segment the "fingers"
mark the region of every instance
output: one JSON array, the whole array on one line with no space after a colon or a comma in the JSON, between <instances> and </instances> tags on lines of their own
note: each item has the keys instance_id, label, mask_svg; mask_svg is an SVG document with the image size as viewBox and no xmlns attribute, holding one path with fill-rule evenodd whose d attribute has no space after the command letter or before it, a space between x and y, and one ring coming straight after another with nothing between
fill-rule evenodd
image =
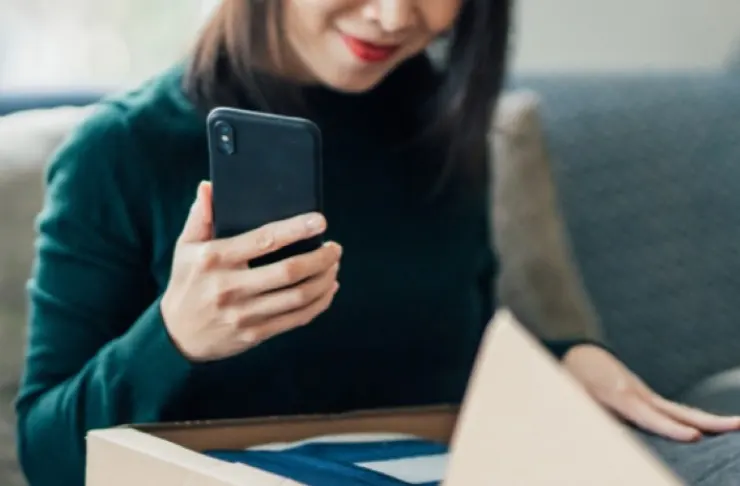
<instances>
[{"instance_id":1,"label":"fingers","mask_svg":"<svg viewBox=\"0 0 740 486\"><path fill-rule=\"evenodd\" d=\"M318 249L308 253L299 255L262 267L251 269L245 267L211 272L205 292L208 298L219 310L235 313L228 321L236 323L255 320L261 315L265 317L297 308L318 297L336 280L342 248L334 242L328 242ZM201 260L203 265L209 265L209 262Z\"/></svg>"},{"instance_id":2,"label":"fingers","mask_svg":"<svg viewBox=\"0 0 740 486\"><path fill-rule=\"evenodd\" d=\"M267 224L255 230L234 237L211 241L204 250L204 258L216 263L220 266L241 266L248 261L268 254L296 242L316 236L324 232L326 228L326 220L320 213L311 213Z\"/></svg>"},{"instance_id":3,"label":"fingers","mask_svg":"<svg viewBox=\"0 0 740 486\"><path fill-rule=\"evenodd\" d=\"M296 286L264 294L251 299L246 305L246 313L257 321L270 318L274 316L291 312L306 307L326 294L333 293L339 266L336 262L332 267Z\"/></svg>"},{"instance_id":4,"label":"fingers","mask_svg":"<svg viewBox=\"0 0 740 486\"><path fill-rule=\"evenodd\" d=\"M182 231L179 237L180 242L187 242L191 243L208 241L212 235L212 223L211 184L205 181L200 183L197 189L195 200L191 208Z\"/></svg>"},{"instance_id":5,"label":"fingers","mask_svg":"<svg viewBox=\"0 0 740 486\"><path fill-rule=\"evenodd\" d=\"M264 341L295 328L308 324L318 315L324 312L330 306L339 287L339 283L334 283L330 291L326 293L308 305L297 310L276 316L267 320L262 324L257 326L247 327L240 333L240 339L246 344L250 346L254 346Z\"/></svg>"},{"instance_id":6,"label":"fingers","mask_svg":"<svg viewBox=\"0 0 740 486\"><path fill-rule=\"evenodd\" d=\"M700 439L702 434L697 428L683 423L673 418L636 393L626 393L607 405L623 418L648 431L680 442L692 442Z\"/></svg>"},{"instance_id":7,"label":"fingers","mask_svg":"<svg viewBox=\"0 0 740 486\"><path fill-rule=\"evenodd\" d=\"M653 395L650 400L655 408L660 411L671 417L675 420L698 429L705 432L714 433L719 433L740 430L740 417L726 416L719 416L681 404L670 401L657 395Z\"/></svg>"},{"instance_id":8,"label":"fingers","mask_svg":"<svg viewBox=\"0 0 740 486\"><path fill-rule=\"evenodd\" d=\"M740 430L740 417L724 417L715 415L674 402L668 400L650 391L640 390L634 391L628 391L608 400L605 404L625 419L646 430L673 440L684 442L692 442L700 439L704 433L721 433Z\"/></svg>"},{"instance_id":9,"label":"fingers","mask_svg":"<svg viewBox=\"0 0 740 486\"><path fill-rule=\"evenodd\" d=\"M704 432L717 433L740 430L740 417L720 417L667 400L654 392L641 380L611 355L591 347L583 346L574 348L564 359L565 365L597 401L623 419L641 428L664 437L678 441L687 442L699 440Z\"/></svg>"},{"instance_id":10,"label":"fingers","mask_svg":"<svg viewBox=\"0 0 740 486\"><path fill-rule=\"evenodd\" d=\"M240 285L244 292L250 295L257 295L277 289L286 288L325 272L339 262L342 252L341 246L334 242L327 242L320 248L311 252L295 256L258 268L250 269L248 273L244 273L244 278Z\"/></svg>"}]
</instances>

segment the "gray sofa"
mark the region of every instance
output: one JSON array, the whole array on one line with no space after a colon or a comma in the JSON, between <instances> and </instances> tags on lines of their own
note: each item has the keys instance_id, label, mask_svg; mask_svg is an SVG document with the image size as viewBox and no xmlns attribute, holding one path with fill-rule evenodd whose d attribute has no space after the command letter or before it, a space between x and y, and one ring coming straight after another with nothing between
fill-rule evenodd
<instances>
[{"instance_id":1,"label":"gray sofa","mask_svg":"<svg viewBox=\"0 0 740 486\"><path fill-rule=\"evenodd\" d=\"M41 207L43 196L43 168L45 161L71 128L89 112L89 108L64 107L52 110L31 110L0 117L0 486L19 486L24 484L16 464L15 453L13 404L22 363L26 306L25 283L32 263L34 230L33 219Z\"/></svg>"},{"instance_id":2,"label":"gray sofa","mask_svg":"<svg viewBox=\"0 0 740 486\"><path fill-rule=\"evenodd\" d=\"M740 400L730 403L718 396L712 404L706 401L710 389L697 393L694 387L709 376L740 366L740 73L687 74L686 73L589 77L567 76L516 78L511 85L532 89L542 96L542 115L562 207L574 251L585 285L601 318L606 337L621 358L659 392L707 406L740 412ZM740 389L740 381L724 380L720 386Z\"/></svg>"},{"instance_id":3,"label":"gray sofa","mask_svg":"<svg viewBox=\"0 0 740 486\"><path fill-rule=\"evenodd\" d=\"M558 192L578 265L612 348L658 392L712 407L740 412L740 378L732 374L706 381L711 376L740 366L740 277L740 142L740 77L736 74L600 77L522 77L513 79L510 87L531 89L542 95L542 110ZM88 110L84 109L57 109L0 118L0 354L0 485L23 485L14 462L12 402L20 369L25 307L24 286L33 253L33 218L41 205L43 165L50 152Z\"/></svg>"}]
</instances>

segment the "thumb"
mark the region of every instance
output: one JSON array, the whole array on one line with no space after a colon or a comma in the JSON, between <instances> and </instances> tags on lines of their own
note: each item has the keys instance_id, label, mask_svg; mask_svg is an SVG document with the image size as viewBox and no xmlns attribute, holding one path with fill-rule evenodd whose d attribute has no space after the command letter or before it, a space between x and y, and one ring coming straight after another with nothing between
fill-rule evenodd
<instances>
[{"instance_id":1,"label":"thumb","mask_svg":"<svg viewBox=\"0 0 740 486\"><path fill-rule=\"evenodd\" d=\"M180 236L180 242L193 243L206 241L212 238L212 187L210 182L202 181L199 185L196 194L196 198L191 208Z\"/></svg>"}]
</instances>

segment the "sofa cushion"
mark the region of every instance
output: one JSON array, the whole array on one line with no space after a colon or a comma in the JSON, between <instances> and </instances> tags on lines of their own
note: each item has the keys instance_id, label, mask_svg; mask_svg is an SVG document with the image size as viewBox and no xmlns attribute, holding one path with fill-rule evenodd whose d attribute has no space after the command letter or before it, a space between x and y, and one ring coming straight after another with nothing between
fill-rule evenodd
<instances>
[{"instance_id":1,"label":"sofa cushion","mask_svg":"<svg viewBox=\"0 0 740 486\"><path fill-rule=\"evenodd\" d=\"M680 401L688 405L717 414L726 415L740 415L740 367L735 369L727 370L706 378L681 394Z\"/></svg>"},{"instance_id":2,"label":"sofa cushion","mask_svg":"<svg viewBox=\"0 0 740 486\"><path fill-rule=\"evenodd\" d=\"M22 111L0 117L0 140L6 141L0 145L0 171L15 167L41 167L72 128L94 108L90 105L81 107L73 106L67 106L50 109L41 109Z\"/></svg>"},{"instance_id":3,"label":"sofa cushion","mask_svg":"<svg viewBox=\"0 0 740 486\"><path fill-rule=\"evenodd\" d=\"M500 304L509 308L523 324L540 337L551 339L587 339L598 341L602 339L597 315L583 286L579 271L571 253L570 243L559 207L559 202L541 124L539 95L531 91L521 90L507 93L499 102L492 135L493 159L492 181L494 242L501 264L498 286Z\"/></svg>"},{"instance_id":4,"label":"sofa cushion","mask_svg":"<svg viewBox=\"0 0 740 486\"><path fill-rule=\"evenodd\" d=\"M705 377L740 365L740 307L737 303L740 290L740 82L734 73L664 73L652 74L580 76L574 75L521 77L511 81L515 87L536 90L542 99L541 109L564 215L578 264L610 345L624 361L660 393L673 397Z\"/></svg>"}]
</instances>

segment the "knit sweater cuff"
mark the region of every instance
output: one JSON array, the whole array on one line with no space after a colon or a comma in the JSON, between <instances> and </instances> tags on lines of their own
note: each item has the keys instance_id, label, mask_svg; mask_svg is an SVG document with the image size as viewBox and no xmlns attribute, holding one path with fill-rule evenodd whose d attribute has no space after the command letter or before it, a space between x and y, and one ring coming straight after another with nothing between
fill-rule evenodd
<instances>
[{"instance_id":1,"label":"knit sweater cuff","mask_svg":"<svg viewBox=\"0 0 740 486\"><path fill-rule=\"evenodd\" d=\"M583 338L579 338L577 339L553 340L544 340L543 343L553 354L558 360L562 360L569 351L576 346L583 345L591 345L599 347L614 355L614 352L603 342L595 339Z\"/></svg>"}]
</instances>

